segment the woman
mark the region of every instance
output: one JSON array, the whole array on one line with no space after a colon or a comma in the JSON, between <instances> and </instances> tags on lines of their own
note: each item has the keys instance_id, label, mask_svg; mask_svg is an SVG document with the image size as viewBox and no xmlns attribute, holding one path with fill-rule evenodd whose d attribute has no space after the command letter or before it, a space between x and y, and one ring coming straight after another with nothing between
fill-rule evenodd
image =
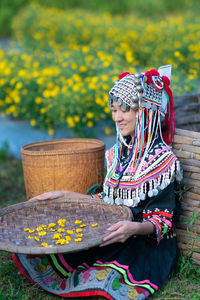
<instances>
[{"instance_id":1,"label":"woman","mask_svg":"<svg viewBox=\"0 0 200 300\"><path fill-rule=\"evenodd\" d=\"M132 209L133 221L118 222L107 229L108 233L100 246L76 253L60 255L32 256L28 255L13 255L14 260L20 270L24 275L47 291L65 297L84 297L96 295L101 295L109 299L144 299L153 294L159 287L165 283L169 275L175 266L177 255L174 222L176 215L176 201L174 193L174 180L181 181L181 171L179 162L169 147L163 139L161 131L161 117L165 116L165 140L169 143L173 141L174 125L173 101L169 78L171 73L171 66L166 66L159 69L159 72L154 69L143 74L134 74L124 73L120 75L114 86L109 93L109 102L113 119L116 124L117 134L117 142L111 149L106 152L107 170L102 193L92 196L101 199L110 204L125 205ZM37 200L52 199L63 196L70 198L77 197L81 198L91 197L68 191L54 191L32 198Z\"/></svg>"}]
</instances>

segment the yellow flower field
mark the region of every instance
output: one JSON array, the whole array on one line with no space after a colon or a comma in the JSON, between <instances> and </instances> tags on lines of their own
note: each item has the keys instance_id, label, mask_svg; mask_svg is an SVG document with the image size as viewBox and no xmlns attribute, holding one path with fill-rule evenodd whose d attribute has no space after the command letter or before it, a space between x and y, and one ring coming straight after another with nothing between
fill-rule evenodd
<instances>
[{"instance_id":1,"label":"yellow flower field","mask_svg":"<svg viewBox=\"0 0 200 300\"><path fill-rule=\"evenodd\" d=\"M30 121L30 125L47 129L50 134L54 134L55 129L61 126L67 126L79 135L86 127L90 131L99 120L106 120L110 119L107 94L117 76L124 71L134 72L137 70L142 71L165 64L173 64L172 87L175 95L198 91L198 82L200 70L200 24L198 18L188 13L184 15L170 16L160 20L148 20L131 15L114 17L106 13L94 13L78 10L63 11L53 8L43 8L37 5L31 5L24 9L15 19L13 23L13 30L18 46L13 46L10 51L0 51L0 110L2 114ZM105 126L105 133L111 132Z\"/></svg>"}]
</instances>

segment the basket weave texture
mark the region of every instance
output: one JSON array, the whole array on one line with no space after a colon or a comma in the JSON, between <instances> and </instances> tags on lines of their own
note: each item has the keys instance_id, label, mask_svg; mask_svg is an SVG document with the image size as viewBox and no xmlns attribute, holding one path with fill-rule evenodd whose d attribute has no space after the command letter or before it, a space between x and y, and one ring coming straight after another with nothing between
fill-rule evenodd
<instances>
[{"instance_id":1,"label":"basket weave texture","mask_svg":"<svg viewBox=\"0 0 200 300\"><path fill-rule=\"evenodd\" d=\"M105 148L104 143L99 140L91 139L64 139L58 140L44 141L28 144L21 148L23 169L27 198L29 199L42 193L54 190L70 190L76 192L85 193L89 188L95 184L102 184L104 177L104 170Z\"/></svg>"},{"instance_id":2,"label":"basket weave texture","mask_svg":"<svg viewBox=\"0 0 200 300\"><path fill-rule=\"evenodd\" d=\"M176 224L177 230L177 234L178 244L181 251L186 254L191 254L194 261L200 266L200 242L199 238L200 234L200 133L192 131L180 129L175 129L175 138L174 140L173 151L179 159L181 163L183 170L183 184L184 188L181 201L182 211L180 219L180 222Z\"/></svg>"},{"instance_id":3,"label":"basket weave texture","mask_svg":"<svg viewBox=\"0 0 200 300\"><path fill-rule=\"evenodd\" d=\"M121 220L131 220L132 216L130 209L124 206L109 205L101 201L91 199L71 199L61 198L56 200L36 201L26 201L0 210L0 250L5 250L11 252L33 254L65 253L78 251L92 247L101 244L102 238L108 234L106 229L111 225ZM66 245L56 245L53 236L56 233L59 226L57 222L60 219L66 219L65 230L65 232L61 234L63 239L67 235L69 235L66 230L73 230L74 232L71 236L71 241ZM25 228L35 229L43 224L48 225L51 223L56 223L55 232L48 230L45 236L41 237L37 231L30 233L24 231ZM80 224L75 224L75 220L80 220L87 226L82 228L83 237L81 242L75 242L76 234L75 229L80 228ZM36 242L35 239L28 239L28 236L36 236L40 238L40 242ZM42 241L54 246L50 247L45 247L41 246ZM90 225L98 223L98 226L94 227Z\"/></svg>"}]
</instances>

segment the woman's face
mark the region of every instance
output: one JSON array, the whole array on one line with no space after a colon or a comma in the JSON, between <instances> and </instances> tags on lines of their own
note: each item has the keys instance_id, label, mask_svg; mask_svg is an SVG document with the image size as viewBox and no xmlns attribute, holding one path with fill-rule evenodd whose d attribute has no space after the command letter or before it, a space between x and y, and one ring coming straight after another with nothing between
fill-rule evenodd
<instances>
[{"instance_id":1,"label":"woman's face","mask_svg":"<svg viewBox=\"0 0 200 300\"><path fill-rule=\"evenodd\" d=\"M121 132L122 136L126 136L131 135L129 136L134 137L135 133L136 123L136 118L137 112L131 109L129 110L131 111L127 111L118 105L117 102L113 101L112 108L111 106L112 117L115 123L116 123L120 130L120 134Z\"/></svg>"}]
</instances>

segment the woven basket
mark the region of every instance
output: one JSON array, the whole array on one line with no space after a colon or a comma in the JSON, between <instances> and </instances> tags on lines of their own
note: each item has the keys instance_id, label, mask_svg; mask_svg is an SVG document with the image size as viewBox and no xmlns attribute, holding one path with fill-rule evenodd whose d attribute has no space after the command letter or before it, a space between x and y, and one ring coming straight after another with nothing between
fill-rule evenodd
<instances>
[{"instance_id":1,"label":"woven basket","mask_svg":"<svg viewBox=\"0 0 200 300\"><path fill-rule=\"evenodd\" d=\"M183 170L183 180L184 190L181 201L182 207L182 211L180 221L177 225L177 234L178 244L181 251L186 254L192 254L192 258L199 266L200 264L200 198L200 133L197 132L179 129L176 129L175 134L175 139L173 147L174 152L181 162Z\"/></svg>"},{"instance_id":2,"label":"woven basket","mask_svg":"<svg viewBox=\"0 0 200 300\"><path fill-rule=\"evenodd\" d=\"M58 140L44 141L28 144L21 148L23 169L26 191L27 197L28 199L34 196L36 196L44 192L55 190L70 190L76 192L85 193L89 188L95 184L102 184L104 177L104 164L105 146L103 142L93 139L64 139Z\"/></svg>"},{"instance_id":3,"label":"woven basket","mask_svg":"<svg viewBox=\"0 0 200 300\"><path fill-rule=\"evenodd\" d=\"M127 220L132 220L132 215L131 210L125 206L109 205L102 201L90 199L71 199L61 198L56 200L36 201L28 201L7 207L1 210L0 211L0 250L5 250L11 252L31 254L35 254L66 253L78 251L98 245L102 242L103 237L108 235L107 228L118 221ZM58 228L64 229L61 237L66 240L66 235L71 237L71 239L67 245L58 245L54 243L58 240L53 239L54 234L57 233ZM78 228L82 230L82 241L79 242L75 241L77 234L76 229ZM42 229L46 232L46 236L40 236L36 228L40 227L46 225L48 227ZM65 227L59 226L58 219L66 219ZM52 228L56 230L52 232L48 226L51 222L57 224ZM25 228L35 229L34 233L24 232ZM40 244L44 242L49 244L53 247L44 247ZM76 219L83 222L80 224L75 224ZM39 238L40 242L35 240L35 236ZM96 222L99 226L92 227ZM74 230L71 234L67 230ZM81 224L87 225L81 228ZM28 236L33 237L33 239L29 239Z\"/></svg>"}]
</instances>

